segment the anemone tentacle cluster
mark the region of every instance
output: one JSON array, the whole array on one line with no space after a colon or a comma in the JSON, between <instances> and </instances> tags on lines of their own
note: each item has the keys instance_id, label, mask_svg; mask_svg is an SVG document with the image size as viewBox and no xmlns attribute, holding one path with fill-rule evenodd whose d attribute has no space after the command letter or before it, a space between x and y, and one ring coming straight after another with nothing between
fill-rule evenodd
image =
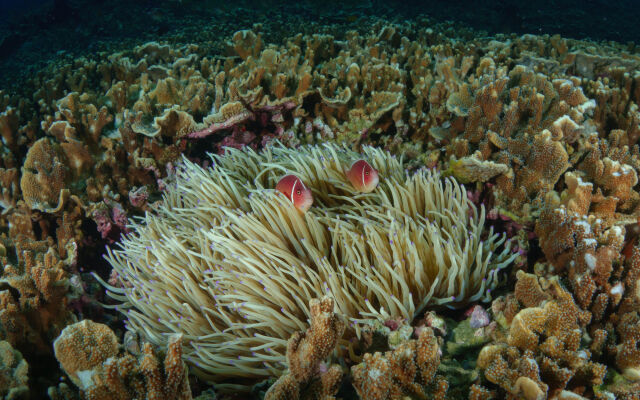
<instances>
[{"instance_id":1,"label":"anemone tentacle cluster","mask_svg":"<svg viewBox=\"0 0 640 400\"><path fill-rule=\"evenodd\" d=\"M308 299L329 295L335 300L335 310L350 322L339 349L348 345L347 338L360 335L362 324L369 319L403 318L410 321L429 306L459 307L474 301L489 301L491 289L498 284L497 272L515 259L504 236L483 229L485 212L471 203L464 188L452 178L442 178L438 172L424 168L412 173L406 171L401 160L380 149L365 146L360 154L334 144L290 149L275 144L261 151L228 149L224 155L212 156L213 166L207 169L185 159L159 205L141 220L132 222L132 232L120 243L121 249L109 251L107 258L119 275L120 287L108 287L110 295L123 303L118 307L128 316L128 329L140 332L150 341L163 346L172 332L183 333L186 359L203 378L214 381L227 377L256 378L282 374L287 340L295 331L304 330L310 317ZM296 174L313 191L313 206L306 212L298 211L287 197L273 189L282 175ZM379 186L368 194L354 189L345 173L355 160L365 158L380 174Z\"/></svg>"}]
</instances>

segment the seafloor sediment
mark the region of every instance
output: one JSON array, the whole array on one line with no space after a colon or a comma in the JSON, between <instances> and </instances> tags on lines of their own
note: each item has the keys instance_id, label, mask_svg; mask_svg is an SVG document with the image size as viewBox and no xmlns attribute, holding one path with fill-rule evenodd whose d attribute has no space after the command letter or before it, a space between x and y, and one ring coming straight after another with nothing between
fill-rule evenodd
<instances>
[{"instance_id":1,"label":"seafloor sediment","mask_svg":"<svg viewBox=\"0 0 640 400\"><path fill-rule=\"evenodd\" d=\"M413 398L638 399L640 391L640 197L638 190L640 119L640 54L633 44L600 43L545 35L480 35L475 31L421 17L400 21L350 14L338 20L309 25L271 21L228 32L203 27L200 42L177 36L76 57L60 56L10 90L0 90L0 259L0 394L1 398L104 399L163 398L376 399ZM314 193L314 207L302 214L272 190L281 171L299 174ZM378 170L381 182L372 193L359 193L342 173L361 156Z\"/></svg>"}]
</instances>

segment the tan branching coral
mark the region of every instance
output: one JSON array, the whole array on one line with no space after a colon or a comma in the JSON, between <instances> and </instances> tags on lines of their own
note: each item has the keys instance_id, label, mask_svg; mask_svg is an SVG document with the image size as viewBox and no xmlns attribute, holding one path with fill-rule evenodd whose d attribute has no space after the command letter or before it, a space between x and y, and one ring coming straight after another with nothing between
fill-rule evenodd
<instances>
[{"instance_id":1,"label":"tan branching coral","mask_svg":"<svg viewBox=\"0 0 640 400\"><path fill-rule=\"evenodd\" d=\"M255 56L259 54L261 50L262 43L259 35L256 35L253 31L247 30L242 30L236 32L232 37L230 45L241 58L245 59L252 55Z\"/></svg>"},{"instance_id":2,"label":"tan branching coral","mask_svg":"<svg viewBox=\"0 0 640 400\"><path fill-rule=\"evenodd\" d=\"M444 400L449 384L440 376L436 376L436 371L440 362L441 353L435 336L431 328L423 328L417 340L410 340L401 344L394 349L383 354L379 352L365 354L363 362L351 368L353 384L361 399L380 400L397 399L403 396L415 396L419 398L427 398L428 393L435 399Z\"/></svg>"},{"instance_id":3,"label":"tan branching coral","mask_svg":"<svg viewBox=\"0 0 640 400\"><path fill-rule=\"evenodd\" d=\"M227 376L256 377L281 373L286 339L304 326L311 313L304 298L329 293L335 300L336 311L350 320L347 336L360 333L361 323L370 318L403 318L410 321L428 305L456 306L490 297L489 291L498 283L497 272L514 259L503 239L491 231L483 233L484 210L478 211L467 198L466 191L452 179L441 179L437 173L423 169L407 176L400 161L382 150L366 147L362 155L331 145L290 150L276 145L262 152L228 150L224 156L214 157L214 167L207 170L185 160L161 207L134 226L135 233L123 241L121 250L111 251L108 257L125 287L109 287L110 295L124 303L119 307L127 314L130 329L141 332L152 343L164 343L164 332L182 332L190 346L184 353L199 374L213 381ZM314 193L314 206L305 214L298 212L288 199L271 189L285 173L296 173ZM370 194L357 193L346 178L344 170L361 156L380 172L381 184Z\"/></svg>"},{"instance_id":4,"label":"tan branching coral","mask_svg":"<svg viewBox=\"0 0 640 400\"><path fill-rule=\"evenodd\" d=\"M332 400L337 392L343 374L339 365L326 366L321 364L335 347L342 336L345 327L344 323L337 314L333 313L334 301L326 296L320 300L312 299L309 306L311 315L311 327L305 332L297 332L288 341L286 354L289 371L278 379L270 388L265 395L265 400L305 399Z\"/></svg>"},{"instance_id":5,"label":"tan branching coral","mask_svg":"<svg viewBox=\"0 0 640 400\"><path fill-rule=\"evenodd\" d=\"M51 237L41 240L35 235L30 214L22 209L13 209L8 218L11 222L10 236L14 239L0 254L0 261L4 267L0 280L0 339L6 340L26 355L51 353L50 341L54 339L65 325L76 320L68 306L69 281L70 277L69 265L75 261L73 250L76 246L75 242L66 235L73 234L73 227L68 227L68 221L60 220L60 227L57 233L59 242L57 246Z\"/></svg>"},{"instance_id":6,"label":"tan branching coral","mask_svg":"<svg viewBox=\"0 0 640 400\"><path fill-rule=\"evenodd\" d=\"M634 268L624 266L621 252L625 243L624 227L614 226L607 229L602 220L591 215L587 217L569 213L564 207L553 210L544 209L536 226L536 232L541 238L540 243L547 260L557 272L564 274L569 278L569 284L576 301L582 308L591 312L594 322L600 323L607 319L607 315L617 309L623 298L627 295L625 278L631 280L639 272Z\"/></svg>"},{"instance_id":7,"label":"tan branching coral","mask_svg":"<svg viewBox=\"0 0 640 400\"><path fill-rule=\"evenodd\" d=\"M7 147L11 151L15 151L18 145L23 141L18 134L19 120L19 114L15 108L11 107L8 107L0 113L0 137L2 140L2 145Z\"/></svg>"},{"instance_id":8,"label":"tan branching coral","mask_svg":"<svg viewBox=\"0 0 640 400\"><path fill-rule=\"evenodd\" d=\"M478 355L477 365L484 373L485 379L501 388L508 399L522 398L536 400L557 397L570 389L582 394L588 387L592 392L594 387L602 384L607 369L605 365L590 360L592 353L581 344L582 331L590 319L590 314L580 309L568 291L562 287L556 277L548 281L542 279L538 280L534 275L518 272L517 300L529 306L517 312L511 323L505 343L499 343L485 346ZM547 296L541 290L541 286L546 287Z\"/></svg>"},{"instance_id":9,"label":"tan branching coral","mask_svg":"<svg viewBox=\"0 0 640 400\"><path fill-rule=\"evenodd\" d=\"M14 206L18 197L19 189L19 174L17 168L10 168L8 169L0 168L0 209L2 209L2 214Z\"/></svg>"},{"instance_id":10,"label":"tan branching coral","mask_svg":"<svg viewBox=\"0 0 640 400\"><path fill-rule=\"evenodd\" d=\"M143 398L152 399L165 399L188 400L192 398L188 380L186 366L182 360L182 338L178 335L174 335L169 339L166 356L162 365L156 357L150 344L146 342L138 359L128 353L120 354L119 343L114 333L105 325L86 320L67 326L54 342L55 354L62 368L80 390L83 397L89 400L111 399L130 400Z\"/></svg>"},{"instance_id":11,"label":"tan branching coral","mask_svg":"<svg viewBox=\"0 0 640 400\"><path fill-rule=\"evenodd\" d=\"M23 358L21 353L13 348L9 342L0 340L0 398L8 400L29 399L28 376L28 364Z\"/></svg>"}]
</instances>

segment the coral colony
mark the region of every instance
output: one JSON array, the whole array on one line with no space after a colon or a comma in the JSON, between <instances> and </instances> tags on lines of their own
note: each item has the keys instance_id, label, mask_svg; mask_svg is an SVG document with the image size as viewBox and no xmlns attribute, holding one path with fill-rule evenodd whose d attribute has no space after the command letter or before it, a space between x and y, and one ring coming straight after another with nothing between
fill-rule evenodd
<instances>
[{"instance_id":1,"label":"coral colony","mask_svg":"<svg viewBox=\"0 0 640 400\"><path fill-rule=\"evenodd\" d=\"M397 22L365 15L306 26L300 22L264 21L221 33L201 26L198 42L169 36L51 62L26 78L18 90L0 89L0 398L5 399L346 399L625 399L640 399L640 195L638 189L640 122L640 51L632 44L602 43L545 35L487 35L420 16Z\"/></svg>"}]
</instances>

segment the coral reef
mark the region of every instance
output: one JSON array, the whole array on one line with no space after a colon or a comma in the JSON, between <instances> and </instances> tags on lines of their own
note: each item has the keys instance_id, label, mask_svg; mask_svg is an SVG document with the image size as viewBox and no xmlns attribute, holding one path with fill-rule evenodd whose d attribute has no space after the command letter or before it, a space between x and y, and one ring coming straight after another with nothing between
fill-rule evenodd
<instances>
[{"instance_id":1,"label":"coral reef","mask_svg":"<svg viewBox=\"0 0 640 400\"><path fill-rule=\"evenodd\" d=\"M52 63L16 83L16 90L0 89L0 345L15 396L23 396L28 362L31 398L50 385L50 398L77 399L83 375L93 386L82 397L189 396L181 356L196 374L229 390L244 390L256 380L290 371L270 393L286 389L291 397L317 396L307 389L324 387L321 396L397 397L498 398L636 398L640 388L640 249L640 197L638 187L640 124L640 57L636 44L599 43L545 35L488 35L414 14L401 22L370 16L372 4L316 21L293 16L308 11L303 5L208 8L216 24L172 25L171 31L108 47L80 57L60 52ZM108 355L76 369L60 357L71 381L58 384L52 342L67 325L89 317L121 330L111 306L123 313L129 333L122 348L108 331L89 333L88 321L73 326L112 344ZM273 189L284 174L295 174L312 190L314 205L303 215ZM380 184L369 194L356 189L344 173L361 156L380 172ZM140 331L145 341L169 350L164 369L148 343L141 352L130 333ZM88 271L110 282L108 307L95 301L95 282ZM324 323L336 329L324 348L317 343ZM322 363L333 348L340 368ZM337 314L348 323L338 336ZM105 243L113 270L102 258ZM88 35L82 26L73 37ZM376 2L377 12L390 6ZM336 142L321 148L304 146Z\"/></svg>"},{"instance_id":2,"label":"coral reef","mask_svg":"<svg viewBox=\"0 0 640 400\"><path fill-rule=\"evenodd\" d=\"M381 150L363 146L363 155L329 144L292 150L279 146L269 147L261 153L228 149L224 155L212 158L214 166L207 170L185 160L165 195L163 205L147 215L144 223L134 225L135 236L124 238L121 250L110 251L108 258L118 275L121 286L107 286L111 296L123 303L118 306L127 316L129 330L141 332L151 343L164 344L165 336L160 332L183 332L188 340L187 359L204 378L217 381L226 376L255 377L281 374L285 340L311 315L304 299L311 295L332 294L337 311L350 321L346 336L359 335L361 323L372 318L402 318L410 321L428 305L460 306L472 301L490 298L490 291L498 282L498 272L515 258L499 235L483 230L484 210L477 211L455 180L441 179L437 173L423 169L407 176L399 160ZM315 205L302 214L288 200L272 189L281 176L294 171L313 193ZM371 193L361 193L352 187L344 170L363 156L380 174L380 185Z\"/></svg>"}]
</instances>

